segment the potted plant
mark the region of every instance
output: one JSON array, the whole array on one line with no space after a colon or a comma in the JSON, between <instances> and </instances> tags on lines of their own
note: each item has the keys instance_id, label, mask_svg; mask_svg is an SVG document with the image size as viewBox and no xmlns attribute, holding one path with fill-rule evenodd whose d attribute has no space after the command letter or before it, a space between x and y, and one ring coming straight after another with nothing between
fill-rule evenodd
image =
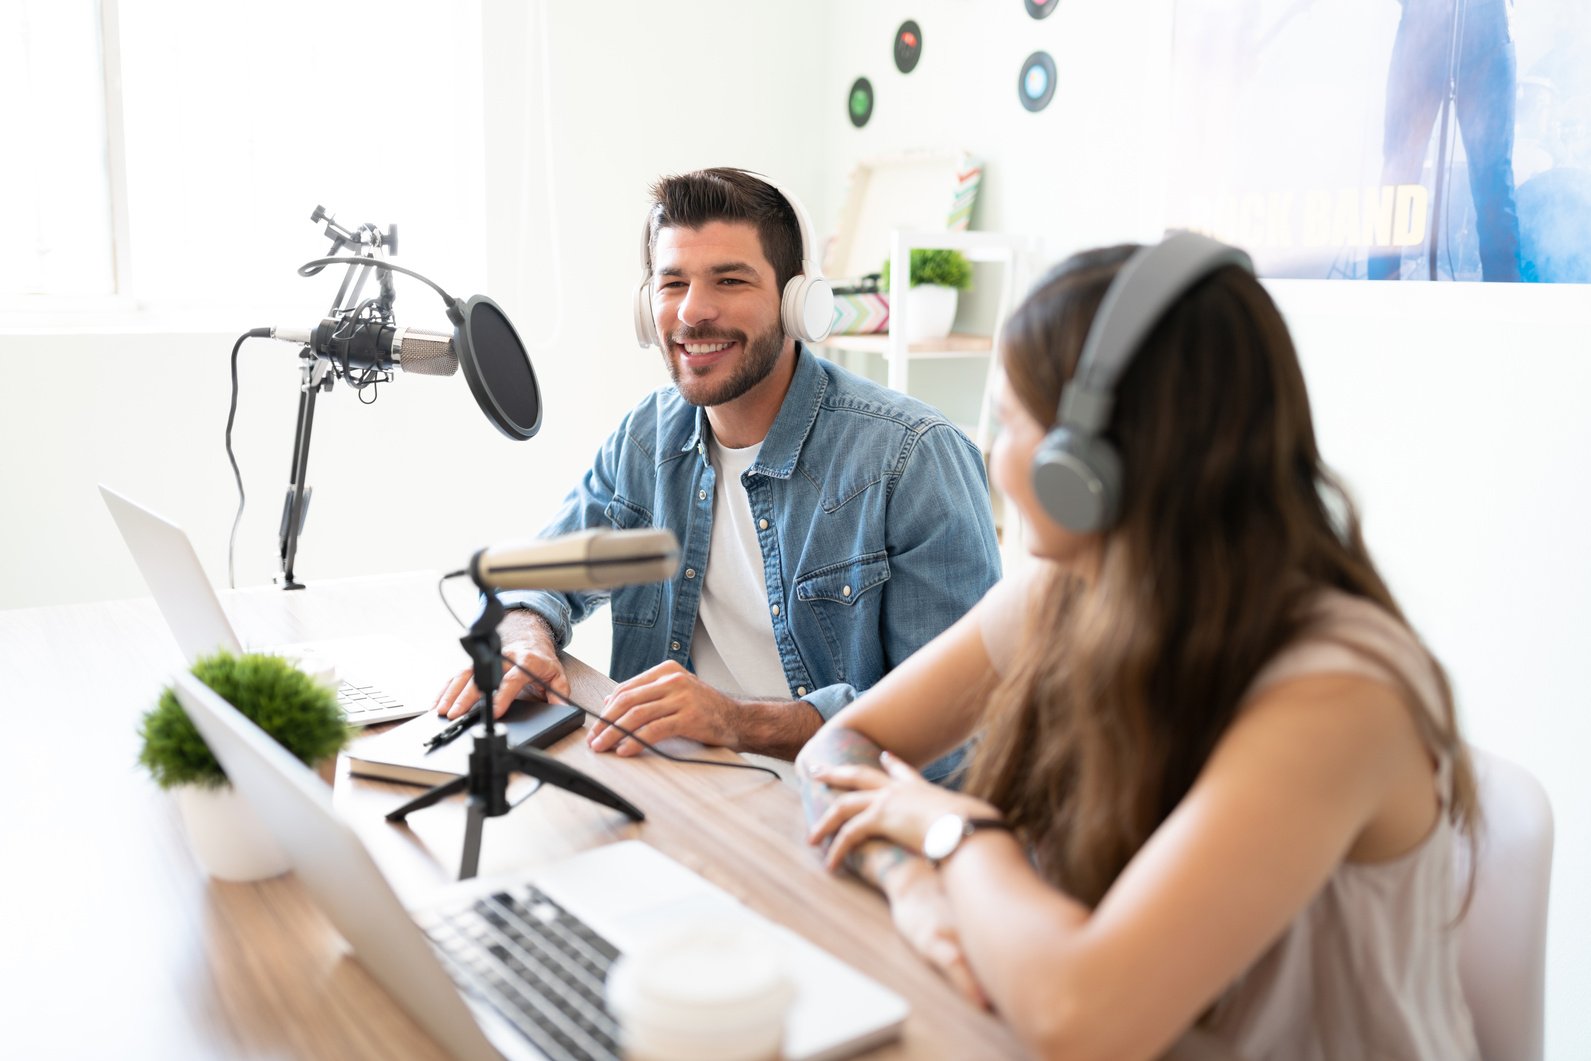
<instances>
[{"instance_id":1,"label":"potted plant","mask_svg":"<svg viewBox=\"0 0 1591 1061\"><path fill-rule=\"evenodd\" d=\"M972 280L972 265L961 252L950 249L917 248L910 251L910 272L905 319L908 341L927 339L941 339L949 335L956 312L959 292L970 288ZM881 285L886 292L890 290L890 263L887 259L883 269Z\"/></svg>"},{"instance_id":2,"label":"potted plant","mask_svg":"<svg viewBox=\"0 0 1591 1061\"><path fill-rule=\"evenodd\" d=\"M208 874L222 880L259 880L287 871L287 858L245 802L233 791L222 768L179 703L172 686L163 689L156 706L143 715L139 732L143 740L139 760L160 787L174 793L196 858ZM220 652L196 661L192 673L306 764L316 766L336 755L351 734L332 688L302 671L280 656Z\"/></svg>"}]
</instances>

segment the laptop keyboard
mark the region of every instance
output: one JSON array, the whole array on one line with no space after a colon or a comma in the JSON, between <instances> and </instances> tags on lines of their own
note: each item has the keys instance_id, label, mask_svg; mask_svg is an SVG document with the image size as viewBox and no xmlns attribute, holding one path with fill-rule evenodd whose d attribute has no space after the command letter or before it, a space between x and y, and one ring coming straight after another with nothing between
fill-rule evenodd
<instances>
[{"instance_id":1,"label":"laptop keyboard","mask_svg":"<svg viewBox=\"0 0 1591 1061\"><path fill-rule=\"evenodd\" d=\"M604 1004L604 982L619 951L580 920L530 885L520 885L510 892L499 892L442 912L426 930L445 958L450 972L461 987L487 1002L550 1058L577 1061L620 1058L617 1024Z\"/></svg>"},{"instance_id":2,"label":"laptop keyboard","mask_svg":"<svg viewBox=\"0 0 1591 1061\"><path fill-rule=\"evenodd\" d=\"M401 701L375 686L357 686L343 680L339 686L337 693L339 705L348 719L355 720L373 713L401 707Z\"/></svg>"}]
</instances>

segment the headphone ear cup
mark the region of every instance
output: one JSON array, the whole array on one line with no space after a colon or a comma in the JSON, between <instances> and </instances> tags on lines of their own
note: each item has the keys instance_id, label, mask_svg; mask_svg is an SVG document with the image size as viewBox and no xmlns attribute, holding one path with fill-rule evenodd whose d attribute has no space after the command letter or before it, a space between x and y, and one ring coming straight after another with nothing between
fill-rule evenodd
<instances>
[{"instance_id":1,"label":"headphone ear cup","mask_svg":"<svg viewBox=\"0 0 1591 1061\"><path fill-rule=\"evenodd\" d=\"M1101 438L1059 427L1046 436L1035 455L1031 475L1036 498L1051 518L1075 534L1106 531L1114 522L1119 501L1122 478L1120 458L1110 443Z\"/></svg>"},{"instance_id":2,"label":"headphone ear cup","mask_svg":"<svg viewBox=\"0 0 1591 1061\"><path fill-rule=\"evenodd\" d=\"M781 298L781 323L786 334L803 342L820 342L828 336L834 324L834 298L832 285L822 276L813 277L798 273L787 282Z\"/></svg>"},{"instance_id":3,"label":"headphone ear cup","mask_svg":"<svg viewBox=\"0 0 1591 1061\"><path fill-rule=\"evenodd\" d=\"M633 312L636 337L641 348L654 347L661 348L662 344L657 332L650 297L650 282L644 281L637 287L633 301Z\"/></svg>"}]
</instances>

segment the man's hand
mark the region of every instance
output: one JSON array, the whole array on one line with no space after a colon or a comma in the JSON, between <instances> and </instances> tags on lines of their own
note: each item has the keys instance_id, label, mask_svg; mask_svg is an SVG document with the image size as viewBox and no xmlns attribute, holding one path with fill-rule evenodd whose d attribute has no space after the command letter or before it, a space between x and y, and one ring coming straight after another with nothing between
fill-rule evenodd
<instances>
[{"instance_id":1,"label":"man's hand","mask_svg":"<svg viewBox=\"0 0 1591 1061\"><path fill-rule=\"evenodd\" d=\"M615 723L650 743L674 737L685 737L705 744L790 759L823 723L816 709L804 701L737 700L710 686L675 661L666 661L618 685L604 702L600 718L587 737L594 751L615 751L622 756L634 756L645 749L609 723Z\"/></svg>"},{"instance_id":2,"label":"man's hand","mask_svg":"<svg viewBox=\"0 0 1591 1061\"><path fill-rule=\"evenodd\" d=\"M673 737L685 737L709 745L735 747L737 735L734 716L739 702L706 684L675 661L666 661L618 685L603 703L601 717L588 733L588 742L595 752L615 751L622 756L632 756L644 751L641 745L606 723L614 722L651 743Z\"/></svg>"},{"instance_id":3,"label":"man's hand","mask_svg":"<svg viewBox=\"0 0 1591 1061\"><path fill-rule=\"evenodd\" d=\"M498 627L503 654L536 676L534 681L521 670L504 662L504 674L494 700L494 717L501 717L522 691L529 685L533 694L540 695L544 686L565 697L570 691L568 681L559 659L551 629L541 615L522 609L510 610ZM455 719L463 714L482 696L473 681L473 668L468 668L453 677L438 696L435 707L436 713Z\"/></svg>"}]
</instances>

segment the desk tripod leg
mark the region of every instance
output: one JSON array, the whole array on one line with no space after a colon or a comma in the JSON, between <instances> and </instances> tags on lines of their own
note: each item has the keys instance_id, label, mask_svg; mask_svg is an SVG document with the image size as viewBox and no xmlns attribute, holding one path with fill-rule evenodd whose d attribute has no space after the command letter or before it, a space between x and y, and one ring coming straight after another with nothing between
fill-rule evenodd
<instances>
[{"instance_id":1,"label":"desk tripod leg","mask_svg":"<svg viewBox=\"0 0 1591 1061\"><path fill-rule=\"evenodd\" d=\"M473 878L477 874L483 824L486 817L486 802L481 798L473 796L468 800L468 815L459 872L459 880Z\"/></svg>"},{"instance_id":2,"label":"desk tripod leg","mask_svg":"<svg viewBox=\"0 0 1591 1061\"><path fill-rule=\"evenodd\" d=\"M431 789L387 814L385 819L392 822L401 822L412 812L428 807L457 792L464 791L468 783L468 776L463 776L443 783Z\"/></svg>"}]
</instances>

